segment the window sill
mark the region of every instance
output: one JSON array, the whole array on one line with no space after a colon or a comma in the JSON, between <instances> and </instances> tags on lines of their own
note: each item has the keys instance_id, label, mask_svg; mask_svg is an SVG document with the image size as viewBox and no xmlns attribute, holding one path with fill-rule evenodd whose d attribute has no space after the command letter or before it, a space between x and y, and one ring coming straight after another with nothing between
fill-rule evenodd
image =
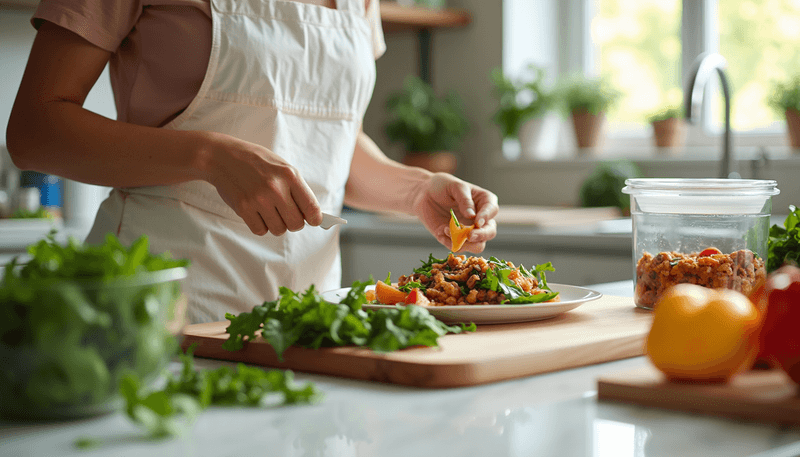
<instances>
[{"instance_id":1,"label":"window sill","mask_svg":"<svg viewBox=\"0 0 800 457\"><path fill-rule=\"evenodd\" d=\"M576 149L551 152L548 157L542 157L535 154L519 154L519 148L505 146L504 151L497 154L495 165L501 168L525 166L525 164L536 166L546 163L554 164L593 163L611 160L626 159L636 162L655 163L671 162L714 163L721 161L721 147L705 146L668 149L657 148L653 146L643 147L607 147L594 150L580 151ZM800 150L794 150L787 146L755 147L744 146L733 148L732 161L766 161L793 163L800 164Z\"/></svg>"}]
</instances>

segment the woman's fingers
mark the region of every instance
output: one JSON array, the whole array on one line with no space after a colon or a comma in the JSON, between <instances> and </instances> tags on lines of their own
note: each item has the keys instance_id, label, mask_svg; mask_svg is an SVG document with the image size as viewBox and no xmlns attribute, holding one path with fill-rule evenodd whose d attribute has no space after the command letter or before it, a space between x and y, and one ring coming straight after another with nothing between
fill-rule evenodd
<instances>
[{"instance_id":1,"label":"woman's fingers","mask_svg":"<svg viewBox=\"0 0 800 457\"><path fill-rule=\"evenodd\" d=\"M253 234L260 236L264 235L268 233L267 227L265 223L258 213L249 212L245 214L240 214L240 216Z\"/></svg>"},{"instance_id":2,"label":"woman's fingers","mask_svg":"<svg viewBox=\"0 0 800 457\"><path fill-rule=\"evenodd\" d=\"M291 197L300 212L300 217L313 226L319 226L322 222L322 212L319 204L313 192L304 180L301 177L298 182L291 188Z\"/></svg>"},{"instance_id":3,"label":"woman's fingers","mask_svg":"<svg viewBox=\"0 0 800 457\"><path fill-rule=\"evenodd\" d=\"M495 194L487 190L475 187L477 188L473 188L473 197L477 212L475 218L475 224L476 228L482 228L488 221L492 222L499 212L498 198Z\"/></svg>"}]
</instances>

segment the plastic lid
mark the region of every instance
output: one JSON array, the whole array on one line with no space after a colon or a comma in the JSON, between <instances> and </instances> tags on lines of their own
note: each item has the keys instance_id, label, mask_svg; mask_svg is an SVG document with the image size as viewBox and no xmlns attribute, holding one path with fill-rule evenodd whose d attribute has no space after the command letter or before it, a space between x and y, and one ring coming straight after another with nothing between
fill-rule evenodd
<instances>
[{"instance_id":1,"label":"plastic lid","mask_svg":"<svg viewBox=\"0 0 800 457\"><path fill-rule=\"evenodd\" d=\"M644 212L676 214L723 214L727 215L748 214L769 214L771 206L767 204L772 196L780 194L775 180L721 179L640 178L627 180L622 191L635 199L638 209Z\"/></svg>"},{"instance_id":2,"label":"plastic lid","mask_svg":"<svg viewBox=\"0 0 800 457\"><path fill-rule=\"evenodd\" d=\"M621 190L627 194L634 195L646 193L655 193L667 195L686 196L721 196L752 195L773 196L780 193L775 180L732 179L706 178L696 179L674 178L635 178L625 180L626 187Z\"/></svg>"}]
</instances>

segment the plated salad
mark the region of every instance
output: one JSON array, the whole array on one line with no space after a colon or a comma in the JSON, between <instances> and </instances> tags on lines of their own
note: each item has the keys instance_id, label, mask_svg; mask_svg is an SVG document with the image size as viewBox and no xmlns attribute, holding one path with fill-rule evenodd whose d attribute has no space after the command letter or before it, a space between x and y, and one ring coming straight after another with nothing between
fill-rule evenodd
<instances>
[{"instance_id":1,"label":"plated salad","mask_svg":"<svg viewBox=\"0 0 800 457\"><path fill-rule=\"evenodd\" d=\"M456 255L451 252L446 259L438 259L432 255L410 274L400 276L396 283L391 283L391 274L383 281L378 281L374 291L366 296L371 303L386 304L406 303L427 306L456 306L506 304L528 304L559 301L559 294L548 287L546 277L546 271L556 271L550 262L540 265L536 265L530 270L493 256L488 259L476 256Z\"/></svg>"}]
</instances>

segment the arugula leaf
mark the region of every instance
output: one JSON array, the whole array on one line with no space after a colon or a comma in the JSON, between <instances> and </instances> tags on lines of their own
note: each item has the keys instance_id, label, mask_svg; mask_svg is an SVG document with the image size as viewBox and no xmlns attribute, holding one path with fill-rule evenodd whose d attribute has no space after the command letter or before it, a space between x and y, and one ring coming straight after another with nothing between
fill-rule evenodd
<instances>
[{"instance_id":1,"label":"arugula leaf","mask_svg":"<svg viewBox=\"0 0 800 457\"><path fill-rule=\"evenodd\" d=\"M222 347L231 351L243 348L245 339L251 340L259 330L262 336L274 349L279 359L283 361L283 353L291 346L296 346L315 349L322 347L354 345L368 347L378 351L394 350L416 345L435 345L439 335L469 331L470 327L448 326L433 318L424 307L409 312L410 306L396 309L365 310L361 307L366 302L365 289L369 282L355 282L341 303L331 303L322 299L312 286L304 293L298 294L282 287L278 300L257 306L251 313L242 313L238 316L226 314L231 323L226 330L231 335Z\"/></svg>"},{"instance_id":2,"label":"arugula leaf","mask_svg":"<svg viewBox=\"0 0 800 457\"><path fill-rule=\"evenodd\" d=\"M800 264L800 209L790 204L789 209L790 212L784 222L784 226L774 225L769 230L767 265L767 272L770 273L779 268L786 263Z\"/></svg>"},{"instance_id":3,"label":"arugula leaf","mask_svg":"<svg viewBox=\"0 0 800 457\"><path fill-rule=\"evenodd\" d=\"M540 288L548 290L551 290L547 284L546 276L545 271L556 271L551 262L547 262L547 263L539 265L535 265L534 268L533 275L538 279Z\"/></svg>"},{"instance_id":4,"label":"arugula leaf","mask_svg":"<svg viewBox=\"0 0 800 457\"><path fill-rule=\"evenodd\" d=\"M421 283L417 281L411 281L406 284L402 286L398 286L398 289L406 293L410 292L411 290L415 288L420 290L421 292L425 292L427 289L427 287Z\"/></svg>"},{"instance_id":5,"label":"arugula leaf","mask_svg":"<svg viewBox=\"0 0 800 457\"><path fill-rule=\"evenodd\" d=\"M434 257L431 252L427 261L421 260L422 264L419 268L414 269L414 274L423 274L427 276L431 276L432 265L435 263L442 264L446 262L446 259L439 259Z\"/></svg>"},{"instance_id":6,"label":"arugula leaf","mask_svg":"<svg viewBox=\"0 0 800 457\"><path fill-rule=\"evenodd\" d=\"M550 300L558 296L559 292L548 292L550 293L532 294L522 296L518 296L511 299L505 303L512 304L529 304L545 302Z\"/></svg>"},{"instance_id":7,"label":"arugula leaf","mask_svg":"<svg viewBox=\"0 0 800 457\"><path fill-rule=\"evenodd\" d=\"M385 284L391 285L391 272L388 272L387 275L386 279L384 281Z\"/></svg>"}]
</instances>

